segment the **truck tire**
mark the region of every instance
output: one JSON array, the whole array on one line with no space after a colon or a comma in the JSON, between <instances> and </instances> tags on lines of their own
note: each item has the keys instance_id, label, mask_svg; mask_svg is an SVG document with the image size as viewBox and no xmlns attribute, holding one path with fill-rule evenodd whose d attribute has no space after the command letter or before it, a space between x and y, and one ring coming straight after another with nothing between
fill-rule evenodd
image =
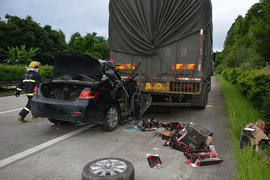
<instances>
[{"instance_id":1,"label":"truck tire","mask_svg":"<svg viewBox=\"0 0 270 180\"><path fill-rule=\"evenodd\" d=\"M110 107L107 112L106 115L104 122L102 125L102 129L106 131L111 131L115 130L118 126L119 125L120 115L119 108L115 105L114 105Z\"/></svg>"},{"instance_id":2,"label":"truck tire","mask_svg":"<svg viewBox=\"0 0 270 180\"><path fill-rule=\"evenodd\" d=\"M90 162L84 166L82 173L82 180L134 180L135 175L134 168L134 167L131 162L128 161L123 159L117 158L102 158Z\"/></svg>"},{"instance_id":3,"label":"truck tire","mask_svg":"<svg viewBox=\"0 0 270 180\"><path fill-rule=\"evenodd\" d=\"M205 109L206 106L208 101L208 89L204 91L203 100L203 105L197 107L200 109Z\"/></svg>"},{"instance_id":4,"label":"truck tire","mask_svg":"<svg viewBox=\"0 0 270 180\"><path fill-rule=\"evenodd\" d=\"M194 99L192 106L197 109L205 109L206 105L208 101L208 83L206 84L204 84L202 90L202 92L197 99Z\"/></svg>"},{"instance_id":5,"label":"truck tire","mask_svg":"<svg viewBox=\"0 0 270 180\"><path fill-rule=\"evenodd\" d=\"M203 94L202 101L202 105L197 107L200 109L205 109L206 106L208 102L208 96L209 88L208 90L209 84L209 83L203 87L203 89L202 96Z\"/></svg>"},{"instance_id":6,"label":"truck tire","mask_svg":"<svg viewBox=\"0 0 270 180\"><path fill-rule=\"evenodd\" d=\"M208 83L208 92L212 91L211 90L211 76L210 79Z\"/></svg>"}]
</instances>

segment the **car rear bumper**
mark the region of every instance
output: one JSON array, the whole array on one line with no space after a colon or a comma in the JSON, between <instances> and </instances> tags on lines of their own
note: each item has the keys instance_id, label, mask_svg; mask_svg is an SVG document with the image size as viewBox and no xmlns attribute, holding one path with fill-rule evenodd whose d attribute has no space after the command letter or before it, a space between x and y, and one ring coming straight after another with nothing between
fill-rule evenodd
<instances>
[{"instance_id":1,"label":"car rear bumper","mask_svg":"<svg viewBox=\"0 0 270 180\"><path fill-rule=\"evenodd\" d=\"M87 100L79 100L72 102L58 102L54 100L44 100L40 98L37 98L34 96L31 103L31 108L32 114L36 115L37 116L42 117L59 120L66 121L79 125L81 125L89 123L101 123L104 121L106 112L106 105L104 104L96 104L92 103Z\"/></svg>"}]
</instances>

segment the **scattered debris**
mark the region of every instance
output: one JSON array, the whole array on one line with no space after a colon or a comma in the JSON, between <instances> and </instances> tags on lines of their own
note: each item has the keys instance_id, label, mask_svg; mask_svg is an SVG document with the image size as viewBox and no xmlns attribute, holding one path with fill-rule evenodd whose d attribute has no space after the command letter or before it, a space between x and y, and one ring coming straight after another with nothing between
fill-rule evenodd
<instances>
[{"instance_id":1,"label":"scattered debris","mask_svg":"<svg viewBox=\"0 0 270 180\"><path fill-rule=\"evenodd\" d=\"M260 143L264 143L270 146L270 141L268 137L269 132L270 128L270 124L268 124L261 120L257 120L257 122L255 123L246 124L243 129L241 133L240 143L240 147L242 150L245 146L252 145L256 145L256 146Z\"/></svg>"},{"instance_id":2,"label":"scattered debris","mask_svg":"<svg viewBox=\"0 0 270 180\"><path fill-rule=\"evenodd\" d=\"M162 136L162 133L163 135L166 131L167 130L163 127L158 128L155 132L155 135L158 136Z\"/></svg>"},{"instance_id":3,"label":"scattered debris","mask_svg":"<svg viewBox=\"0 0 270 180\"><path fill-rule=\"evenodd\" d=\"M151 168L155 168L159 169L163 167L162 163L159 156L157 155L159 154L152 155L154 154L147 154L147 158L149 165Z\"/></svg>"},{"instance_id":4,"label":"scattered debris","mask_svg":"<svg viewBox=\"0 0 270 180\"><path fill-rule=\"evenodd\" d=\"M130 127L126 127L125 126L124 131L129 132L136 132L142 130L136 126L128 126Z\"/></svg>"},{"instance_id":5,"label":"scattered debris","mask_svg":"<svg viewBox=\"0 0 270 180\"><path fill-rule=\"evenodd\" d=\"M262 162L266 162L270 163L270 160L268 156L267 155L263 155L262 160Z\"/></svg>"},{"instance_id":6,"label":"scattered debris","mask_svg":"<svg viewBox=\"0 0 270 180\"><path fill-rule=\"evenodd\" d=\"M191 165L193 167L197 167L207 165L216 164L221 162L224 161L220 159L219 156L215 150L215 147L213 145L209 145L209 149L204 152L195 153L191 153L187 154L188 156L189 161L186 161L186 163Z\"/></svg>"},{"instance_id":7,"label":"scattered debris","mask_svg":"<svg viewBox=\"0 0 270 180\"><path fill-rule=\"evenodd\" d=\"M199 124L192 124L194 123L186 124L181 124L178 122L162 123L158 121L153 118L143 122L141 127L142 131L152 131L156 129L155 134L165 140L164 146L169 146L174 149L178 150L184 153L185 157L189 160L185 162L193 167L196 167L206 165L216 164L222 162L213 145L211 145L213 133ZM154 155L150 155L151 158Z\"/></svg>"}]
</instances>

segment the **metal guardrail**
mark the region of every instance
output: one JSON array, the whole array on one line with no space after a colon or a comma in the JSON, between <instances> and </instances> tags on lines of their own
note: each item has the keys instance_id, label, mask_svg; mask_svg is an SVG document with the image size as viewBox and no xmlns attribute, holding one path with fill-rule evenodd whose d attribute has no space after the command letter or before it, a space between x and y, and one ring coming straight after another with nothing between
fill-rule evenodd
<instances>
[{"instance_id":1,"label":"metal guardrail","mask_svg":"<svg viewBox=\"0 0 270 180\"><path fill-rule=\"evenodd\" d=\"M7 87L16 86L20 83L18 82L0 82L0 88Z\"/></svg>"}]
</instances>

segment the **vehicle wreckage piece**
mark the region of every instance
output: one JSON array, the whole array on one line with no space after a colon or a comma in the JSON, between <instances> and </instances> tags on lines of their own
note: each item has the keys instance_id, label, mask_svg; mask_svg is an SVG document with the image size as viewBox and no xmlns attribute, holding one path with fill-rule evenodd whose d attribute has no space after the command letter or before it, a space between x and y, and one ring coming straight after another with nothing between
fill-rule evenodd
<instances>
[{"instance_id":1,"label":"vehicle wreckage piece","mask_svg":"<svg viewBox=\"0 0 270 180\"><path fill-rule=\"evenodd\" d=\"M165 141L164 146L171 146L171 148L178 150L184 153L187 159L189 159L186 163L192 165L190 166L196 167L206 165L216 164L222 162L213 145L210 145L212 140L213 132L212 132L200 125L191 123L189 124L182 124L178 122L162 123L158 121L153 118L143 122L142 131L149 131L153 129L158 129L156 135L161 136ZM163 132L162 136L159 132Z\"/></svg>"},{"instance_id":2,"label":"vehicle wreckage piece","mask_svg":"<svg viewBox=\"0 0 270 180\"><path fill-rule=\"evenodd\" d=\"M158 154L153 154L155 155L151 154L147 154L147 158L149 165L151 168L155 168L159 169L163 167L162 163Z\"/></svg>"}]
</instances>

